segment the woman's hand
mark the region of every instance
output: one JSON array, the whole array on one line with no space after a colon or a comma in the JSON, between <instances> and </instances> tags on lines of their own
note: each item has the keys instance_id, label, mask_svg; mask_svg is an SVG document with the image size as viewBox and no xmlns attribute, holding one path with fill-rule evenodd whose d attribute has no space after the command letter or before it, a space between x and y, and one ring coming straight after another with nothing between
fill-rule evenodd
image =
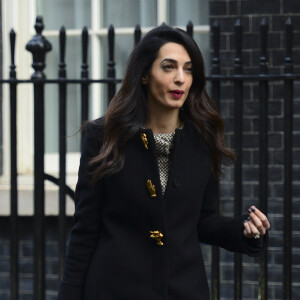
<instances>
[{"instance_id":1,"label":"woman's hand","mask_svg":"<svg viewBox=\"0 0 300 300\"><path fill-rule=\"evenodd\" d=\"M244 229L243 233L245 237L258 239L261 235L265 235L266 231L270 229L270 224L267 217L258 209L254 206L251 206L248 210L249 215L248 219L244 221Z\"/></svg>"}]
</instances>

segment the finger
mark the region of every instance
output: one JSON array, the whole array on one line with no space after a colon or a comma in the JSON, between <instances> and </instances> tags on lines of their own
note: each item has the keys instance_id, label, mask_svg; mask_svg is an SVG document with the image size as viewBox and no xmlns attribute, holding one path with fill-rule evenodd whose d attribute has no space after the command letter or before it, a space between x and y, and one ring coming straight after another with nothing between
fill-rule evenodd
<instances>
[{"instance_id":1,"label":"finger","mask_svg":"<svg viewBox=\"0 0 300 300\"><path fill-rule=\"evenodd\" d=\"M251 222L259 232L261 234L265 234L266 230L263 225L262 221L253 213L250 213L249 216L250 216ZM252 230L252 227L251 228Z\"/></svg>"},{"instance_id":2,"label":"finger","mask_svg":"<svg viewBox=\"0 0 300 300\"><path fill-rule=\"evenodd\" d=\"M252 237L253 236L260 235L260 234L264 235L265 234L261 233L252 221L249 221L248 223L251 230Z\"/></svg>"},{"instance_id":3,"label":"finger","mask_svg":"<svg viewBox=\"0 0 300 300\"><path fill-rule=\"evenodd\" d=\"M246 230L247 229L244 229L243 234L246 238L252 238L253 236L248 234Z\"/></svg>"},{"instance_id":4,"label":"finger","mask_svg":"<svg viewBox=\"0 0 300 300\"><path fill-rule=\"evenodd\" d=\"M252 237L252 233L249 225L247 220L246 220L243 222L244 226L244 236L249 237L249 238Z\"/></svg>"},{"instance_id":5,"label":"finger","mask_svg":"<svg viewBox=\"0 0 300 300\"><path fill-rule=\"evenodd\" d=\"M254 206L250 206L252 207L250 208L254 215L255 215L259 218L263 225L265 229L270 229L270 224L268 219L265 214L262 213L259 209Z\"/></svg>"}]
</instances>

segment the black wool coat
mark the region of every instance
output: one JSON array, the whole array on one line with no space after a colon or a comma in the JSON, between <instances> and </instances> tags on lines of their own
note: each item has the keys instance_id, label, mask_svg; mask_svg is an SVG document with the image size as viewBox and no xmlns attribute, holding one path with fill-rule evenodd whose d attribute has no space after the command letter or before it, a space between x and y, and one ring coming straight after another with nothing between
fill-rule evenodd
<instances>
[{"instance_id":1,"label":"black wool coat","mask_svg":"<svg viewBox=\"0 0 300 300\"><path fill-rule=\"evenodd\" d=\"M76 187L74 223L72 230L65 265L63 280L60 286L58 300L209 300L209 291L201 249L200 242L216 245L232 251L236 251L254 256L259 253L264 243L263 238L257 240L244 238L242 222L246 215L233 218L221 216L216 213L217 182L211 173L210 151L203 139L190 122L186 121L183 129L176 130L171 162L171 169L164 197L162 194L153 135L151 130L142 128L138 135L127 142L125 149L125 166L120 172L98 181L94 186L90 188L91 170L88 161L100 151L104 132L99 126L101 119L88 124L82 150L78 182Z\"/></svg>"}]
</instances>

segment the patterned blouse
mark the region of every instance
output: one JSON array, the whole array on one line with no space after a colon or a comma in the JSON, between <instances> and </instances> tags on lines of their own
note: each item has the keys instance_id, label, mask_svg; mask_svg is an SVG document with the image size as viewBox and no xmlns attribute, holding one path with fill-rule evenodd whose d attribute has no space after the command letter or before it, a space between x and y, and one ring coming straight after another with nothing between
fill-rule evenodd
<instances>
[{"instance_id":1,"label":"patterned blouse","mask_svg":"<svg viewBox=\"0 0 300 300\"><path fill-rule=\"evenodd\" d=\"M155 144L158 163L159 173L162 190L162 194L164 195L167 184L171 166L171 157L172 149L174 145L174 140L175 132L171 133L159 133L154 135ZM182 126L179 128L182 129Z\"/></svg>"}]
</instances>

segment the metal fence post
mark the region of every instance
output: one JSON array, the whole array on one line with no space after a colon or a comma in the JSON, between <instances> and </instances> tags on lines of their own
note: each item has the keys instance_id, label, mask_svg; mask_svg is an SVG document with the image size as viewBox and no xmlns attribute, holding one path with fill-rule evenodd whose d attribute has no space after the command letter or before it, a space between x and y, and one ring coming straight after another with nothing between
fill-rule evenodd
<instances>
[{"instance_id":1,"label":"metal fence post","mask_svg":"<svg viewBox=\"0 0 300 300\"><path fill-rule=\"evenodd\" d=\"M108 65L108 69L107 73L108 75L108 79L115 79L115 71L114 52L114 45L115 39L114 41L115 36L114 32L114 28L111 24L108 31L108 34L109 58ZM115 94L116 90L116 84L114 83L108 83L108 100L111 101Z\"/></svg>"},{"instance_id":2,"label":"metal fence post","mask_svg":"<svg viewBox=\"0 0 300 300\"><path fill-rule=\"evenodd\" d=\"M191 20L187 23L186 27L186 31L189 36L193 38L193 22L192 24Z\"/></svg>"},{"instance_id":3,"label":"metal fence post","mask_svg":"<svg viewBox=\"0 0 300 300\"><path fill-rule=\"evenodd\" d=\"M66 221L66 159L66 111L67 107L66 103L67 97L67 88L66 83L59 83L59 222L59 257L60 279L62 279L62 277L64 266L64 261L66 249L66 231L65 227ZM59 42L60 50L59 77L59 79L66 79L65 49L66 45L66 36L65 29L63 26L60 30Z\"/></svg>"},{"instance_id":4,"label":"metal fence post","mask_svg":"<svg viewBox=\"0 0 300 300\"><path fill-rule=\"evenodd\" d=\"M42 16L37 16L35 25L36 35L27 43L26 48L33 56L33 62L32 66L35 71L31 77L34 81L34 299L45 300L45 269L44 265L45 257L44 248L45 250L44 223L44 82L41 80L45 78L43 71L45 67L45 59L46 53L52 49L51 44L41 34L44 28Z\"/></svg>"},{"instance_id":5,"label":"metal fence post","mask_svg":"<svg viewBox=\"0 0 300 300\"><path fill-rule=\"evenodd\" d=\"M234 133L235 131L234 140L235 140L234 145L237 154L237 158L234 169L235 188L234 193L234 209L235 215L240 215L242 212L242 146L243 124L243 82L239 77L234 80ZM243 27L239 19L238 19L235 24L236 55L234 61L234 75L242 75L242 39ZM234 295L234 299L237 300L242 299L242 257L240 253L235 253L234 257L235 259L235 267L234 274L235 282Z\"/></svg>"},{"instance_id":6,"label":"metal fence post","mask_svg":"<svg viewBox=\"0 0 300 300\"><path fill-rule=\"evenodd\" d=\"M10 194L10 198L11 214L10 219L11 241L10 245L11 265L11 300L17 300L18 298L19 281L18 278L19 253L18 249L19 245L18 240L18 204L17 181L17 84L13 82L10 82L10 148L11 156L10 160L11 164L10 167L11 171L10 178L11 187ZM9 76L11 80L16 80L15 51L15 43L16 35L13 29L10 33L10 41L11 59L10 72Z\"/></svg>"},{"instance_id":7,"label":"metal fence post","mask_svg":"<svg viewBox=\"0 0 300 300\"><path fill-rule=\"evenodd\" d=\"M293 79L285 79L284 84L284 236L283 234L284 241L284 268L283 299L288 300L292 300L292 199L293 177L293 100ZM293 26L290 16L285 24L286 30L286 46L285 69L285 74L292 74L293 70L292 47L293 49Z\"/></svg>"},{"instance_id":8,"label":"metal fence post","mask_svg":"<svg viewBox=\"0 0 300 300\"><path fill-rule=\"evenodd\" d=\"M89 74L88 69L88 31L87 27L84 27L82 31L82 58L81 75L81 79L84 80L88 79ZM82 83L81 84L81 122L84 123L88 118L88 100L89 96L88 91L88 83L84 82Z\"/></svg>"},{"instance_id":9,"label":"metal fence post","mask_svg":"<svg viewBox=\"0 0 300 300\"><path fill-rule=\"evenodd\" d=\"M216 246L212 246L212 260L211 273L212 271L211 280L212 284L211 285L211 296L213 300L220 300L220 249ZM220 43L220 26L217 20L213 23L212 30L213 53L212 56L212 75L220 75L220 61L219 57ZM220 79L212 79L211 90L212 98L215 102L219 110L220 104ZM220 200L219 185L218 187L218 199L217 197L218 205L218 209L220 212Z\"/></svg>"},{"instance_id":10,"label":"metal fence post","mask_svg":"<svg viewBox=\"0 0 300 300\"><path fill-rule=\"evenodd\" d=\"M136 46L139 42L141 39L141 30L140 25L136 25L134 32L134 46Z\"/></svg>"},{"instance_id":11,"label":"metal fence post","mask_svg":"<svg viewBox=\"0 0 300 300\"><path fill-rule=\"evenodd\" d=\"M259 141L259 206L262 211L267 214L268 208L268 111L269 89L268 81L264 80L259 80L259 129L260 127ZM268 277L268 271L267 267L268 261L268 251L265 247L263 254L259 259L260 265L259 281L258 300L268 300L268 287L267 283ZM267 56L268 27L265 17L261 23L260 32L261 30L261 52L259 64L260 66L260 75L264 75L268 73Z\"/></svg>"}]
</instances>

